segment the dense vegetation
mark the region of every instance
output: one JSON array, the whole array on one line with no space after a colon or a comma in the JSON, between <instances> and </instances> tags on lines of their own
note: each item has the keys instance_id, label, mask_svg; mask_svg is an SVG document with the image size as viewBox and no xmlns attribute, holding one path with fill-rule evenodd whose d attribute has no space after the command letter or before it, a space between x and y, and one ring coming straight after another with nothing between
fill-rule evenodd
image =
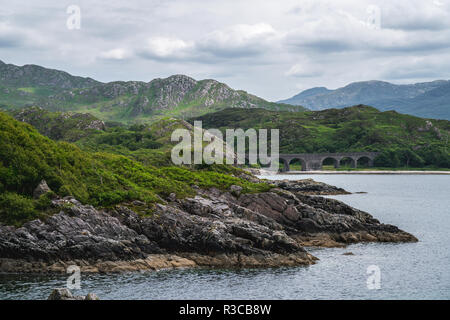
<instances>
[{"instance_id":1,"label":"dense vegetation","mask_svg":"<svg viewBox=\"0 0 450 320\"><path fill-rule=\"evenodd\" d=\"M5 114L0 112L0 222L11 224L18 224L41 215L43 210L49 207L51 194L47 194L39 199L32 199L33 191L41 180L45 179L52 191L60 197L71 195L83 202L98 206L107 206L138 199L150 204L157 202L173 193L178 197L193 195L192 184L205 188L214 187L225 189L234 184L243 187L243 192L252 192L266 190L268 186L264 184L255 184L234 176L242 173L239 169L222 166L207 166L200 169L169 166L157 167L137 161L129 157L110 152L91 152L84 150L73 144L65 142L55 142L37 132L31 125L20 122ZM103 139L107 142L113 141L100 133L95 139ZM122 147L128 149L128 143L126 138ZM117 132L111 132L109 137L117 137ZM124 135L129 138L135 137Z\"/></svg>"},{"instance_id":2,"label":"dense vegetation","mask_svg":"<svg viewBox=\"0 0 450 320\"><path fill-rule=\"evenodd\" d=\"M280 129L280 153L316 153L366 151L376 151L381 152L374 164L380 167L418 167L431 166L443 168L450 168L450 156L448 148L448 142L450 127L450 122L445 120L430 120L397 113L393 111L381 112L371 107L361 105L342 109L330 109L322 111L296 112L276 112L259 109L249 113L245 110L229 109L195 118L203 121L203 128L218 128L222 130L229 128L240 128L244 129L253 128Z\"/></svg>"},{"instance_id":3,"label":"dense vegetation","mask_svg":"<svg viewBox=\"0 0 450 320\"><path fill-rule=\"evenodd\" d=\"M20 110L11 110L10 113L16 119L30 124L38 130L42 134L54 140L61 140L71 142L76 141L82 138L90 135L100 130L105 129L105 124L97 118L88 113L86 114L67 112L69 113L55 112L51 112L38 107L32 107Z\"/></svg>"},{"instance_id":4,"label":"dense vegetation","mask_svg":"<svg viewBox=\"0 0 450 320\"><path fill-rule=\"evenodd\" d=\"M77 141L75 144L84 150L91 152L105 152L123 155L140 162L145 165L151 165L159 167L172 165L170 155L173 144L170 140L170 136L173 130L180 128L184 128L184 122L180 120L170 119L165 119L154 123L145 125L141 124L137 124L129 126L120 126L109 127L102 131L91 132L91 134Z\"/></svg>"}]
</instances>

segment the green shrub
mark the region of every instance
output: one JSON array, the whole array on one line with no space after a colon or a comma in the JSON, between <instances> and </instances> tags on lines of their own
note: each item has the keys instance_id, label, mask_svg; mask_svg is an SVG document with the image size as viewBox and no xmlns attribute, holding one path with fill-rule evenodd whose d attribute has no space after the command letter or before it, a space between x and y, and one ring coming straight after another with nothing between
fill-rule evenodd
<instances>
[{"instance_id":1,"label":"green shrub","mask_svg":"<svg viewBox=\"0 0 450 320\"><path fill-rule=\"evenodd\" d=\"M398 167L400 166L400 162L398 154L395 150L389 149L385 150L374 159L374 165L378 167Z\"/></svg>"},{"instance_id":2,"label":"green shrub","mask_svg":"<svg viewBox=\"0 0 450 320\"><path fill-rule=\"evenodd\" d=\"M42 211L50 208L52 203L52 199L56 198L56 194L53 192L48 192L45 194L41 195L37 201L35 201L35 208Z\"/></svg>"},{"instance_id":3,"label":"green shrub","mask_svg":"<svg viewBox=\"0 0 450 320\"><path fill-rule=\"evenodd\" d=\"M7 192L0 195L0 222L9 225L14 225L18 226L22 223L35 217L37 212L36 213L34 202L31 198L25 197L16 193Z\"/></svg>"}]
</instances>

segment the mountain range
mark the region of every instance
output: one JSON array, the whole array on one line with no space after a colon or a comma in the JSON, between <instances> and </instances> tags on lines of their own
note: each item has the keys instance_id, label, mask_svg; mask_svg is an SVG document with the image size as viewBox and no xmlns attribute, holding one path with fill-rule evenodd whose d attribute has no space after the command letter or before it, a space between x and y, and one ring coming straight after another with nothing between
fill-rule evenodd
<instances>
[{"instance_id":1,"label":"mountain range","mask_svg":"<svg viewBox=\"0 0 450 320\"><path fill-rule=\"evenodd\" d=\"M450 81L446 80L438 80L430 82L398 85L382 81L376 81L354 82L344 87L333 90L328 89L324 87L318 87L306 90L288 99L277 102L295 105L301 105L311 110L322 110L332 108L341 108L354 105L361 104L369 105L377 108L382 111L393 110L404 113L429 118L450 119Z\"/></svg>"},{"instance_id":2,"label":"mountain range","mask_svg":"<svg viewBox=\"0 0 450 320\"><path fill-rule=\"evenodd\" d=\"M18 109L31 106L38 106L51 111L72 111L92 114L103 120L120 122L153 121L169 116L187 119L229 108L238 108L251 109L260 108L276 111L287 111L322 110L332 108L341 108L361 104L373 106L382 111L394 110L398 112L427 118L450 119L450 80L438 80L430 82L398 85L382 81L354 82L344 87L333 90L322 87L317 87L306 90L288 99L275 102L270 102L241 90L234 90L227 85L212 79L197 80L185 75L173 75L167 78L157 78L148 82L138 81L117 81L105 83L86 77L74 76L66 72L33 65L18 66L0 61L0 106L4 109Z\"/></svg>"},{"instance_id":3,"label":"mountain range","mask_svg":"<svg viewBox=\"0 0 450 320\"><path fill-rule=\"evenodd\" d=\"M174 75L164 79L155 79L149 82L135 81L120 81L104 83L92 79L73 76L65 72L41 67L36 65L17 66L10 64L6 64L0 61L0 106L6 109L14 109L35 105L51 111L67 111L88 112L104 120L126 122L140 120L147 120L154 121L160 118L171 116L183 118L197 116L231 107L236 108L262 108L270 110L303 111L304 107L270 102L241 90L235 90L223 83L210 79L198 81L185 75Z\"/></svg>"}]
</instances>

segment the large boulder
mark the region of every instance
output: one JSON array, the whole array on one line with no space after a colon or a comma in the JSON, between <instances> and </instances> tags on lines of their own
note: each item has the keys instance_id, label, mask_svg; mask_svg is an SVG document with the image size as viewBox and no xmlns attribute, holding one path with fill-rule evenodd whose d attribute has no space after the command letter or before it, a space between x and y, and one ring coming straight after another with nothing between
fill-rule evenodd
<instances>
[{"instance_id":1,"label":"large boulder","mask_svg":"<svg viewBox=\"0 0 450 320\"><path fill-rule=\"evenodd\" d=\"M33 193L33 196L36 200L37 199L42 195L47 194L45 193L51 192L51 190L48 186L45 180L42 180L39 184L35 189Z\"/></svg>"},{"instance_id":2,"label":"large boulder","mask_svg":"<svg viewBox=\"0 0 450 320\"><path fill-rule=\"evenodd\" d=\"M93 294L94 293L89 293L85 296L74 296L68 289L64 288L57 288L53 290L48 298L48 300L100 300L97 295Z\"/></svg>"}]
</instances>

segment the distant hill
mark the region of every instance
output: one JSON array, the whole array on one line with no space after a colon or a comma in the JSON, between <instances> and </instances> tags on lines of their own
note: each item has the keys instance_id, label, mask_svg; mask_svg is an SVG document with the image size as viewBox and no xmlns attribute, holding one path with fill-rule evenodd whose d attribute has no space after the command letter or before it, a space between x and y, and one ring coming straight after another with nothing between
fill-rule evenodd
<instances>
[{"instance_id":1,"label":"distant hill","mask_svg":"<svg viewBox=\"0 0 450 320\"><path fill-rule=\"evenodd\" d=\"M378 81L374 81L356 82L335 90L331 90L321 87L306 90L288 99L278 102L296 105L301 105L312 110L322 110L330 108L341 108L358 104L365 104L373 106L383 111L394 110L401 113L405 113L428 118L446 119L450 120L450 81L440 80L431 82L403 85L396 85L388 82Z\"/></svg>"},{"instance_id":2,"label":"distant hill","mask_svg":"<svg viewBox=\"0 0 450 320\"><path fill-rule=\"evenodd\" d=\"M14 87L46 87L62 89L81 88L86 88L102 83L90 78L85 78L71 75L66 72L52 69L50 69L35 65L30 65L18 66L11 64L6 64L0 60L0 85Z\"/></svg>"},{"instance_id":3,"label":"distant hill","mask_svg":"<svg viewBox=\"0 0 450 320\"><path fill-rule=\"evenodd\" d=\"M314 153L372 151L383 152L376 164L382 167L423 166L450 167L450 155L448 147L448 139L450 135L450 121L425 119L390 111L382 112L372 107L359 105L340 109L329 109L321 111L291 112L277 112L260 109L256 109L249 113L239 109L228 109L198 117L190 120L202 120L204 128L218 128L222 130L229 128L241 128L245 130L251 128L280 129L280 153Z\"/></svg>"},{"instance_id":4,"label":"distant hill","mask_svg":"<svg viewBox=\"0 0 450 320\"><path fill-rule=\"evenodd\" d=\"M149 82L112 82L88 88L65 91L48 100L44 107L52 110L75 109L79 111L88 111L100 118L104 118L112 120L147 119L156 119L168 116L177 116L183 118L200 115L232 107L248 109L255 108L262 108L272 110L301 111L305 108L282 104L272 103L241 90L233 90L227 85L211 79L198 81L185 75L174 75L164 79L155 79Z\"/></svg>"},{"instance_id":5,"label":"distant hill","mask_svg":"<svg viewBox=\"0 0 450 320\"><path fill-rule=\"evenodd\" d=\"M297 111L306 110L302 107L270 102L241 90L235 90L223 83L210 79L198 81L185 75L174 75L164 79L155 79L149 82L132 81L103 83L87 78L75 77L65 72L45 68L33 65L28 65L20 67L0 62L0 105L5 109L15 109L35 105L51 111L65 111L88 112L103 120L110 120L124 122L140 120L148 120L153 121L169 116L174 116L182 118L192 117L228 108L262 108L272 110Z\"/></svg>"}]
</instances>

